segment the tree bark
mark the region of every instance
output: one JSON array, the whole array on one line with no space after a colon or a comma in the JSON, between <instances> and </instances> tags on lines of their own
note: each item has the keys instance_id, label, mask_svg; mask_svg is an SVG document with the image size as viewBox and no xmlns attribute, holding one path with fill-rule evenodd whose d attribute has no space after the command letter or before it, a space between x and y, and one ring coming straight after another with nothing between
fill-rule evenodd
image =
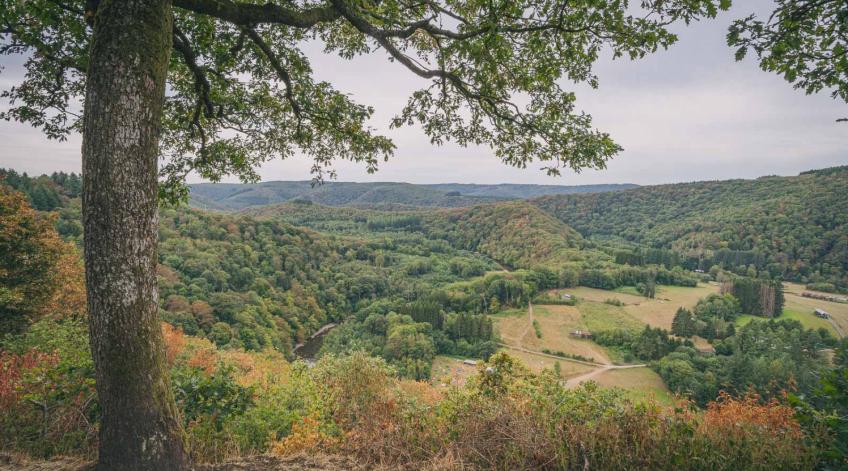
<instances>
[{"instance_id":1,"label":"tree bark","mask_svg":"<svg viewBox=\"0 0 848 471\"><path fill-rule=\"evenodd\" d=\"M83 129L83 206L87 292L91 350L95 361L97 389L102 412L98 470L174 470L188 468L183 436L170 385L158 312L158 295L156 274L158 226L157 201L158 148L167 72L171 49L172 17L170 0L102 0L96 13L87 79Z\"/></svg>"}]
</instances>

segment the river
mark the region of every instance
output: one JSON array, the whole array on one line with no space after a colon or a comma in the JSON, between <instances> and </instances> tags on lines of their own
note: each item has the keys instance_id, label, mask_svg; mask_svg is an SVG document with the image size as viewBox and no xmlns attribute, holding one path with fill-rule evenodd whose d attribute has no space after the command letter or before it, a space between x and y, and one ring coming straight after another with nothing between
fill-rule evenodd
<instances>
[{"instance_id":1,"label":"river","mask_svg":"<svg viewBox=\"0 0 848 471\"><path fill-rule=\"evenodd\" d=\"M323 326L305 341L304 343L296 345L293 351L296 357L310 363L315 362L315 357L320 350L323 343L324 336L338 324L331 323Z\"/></svg>"}]
</instances>

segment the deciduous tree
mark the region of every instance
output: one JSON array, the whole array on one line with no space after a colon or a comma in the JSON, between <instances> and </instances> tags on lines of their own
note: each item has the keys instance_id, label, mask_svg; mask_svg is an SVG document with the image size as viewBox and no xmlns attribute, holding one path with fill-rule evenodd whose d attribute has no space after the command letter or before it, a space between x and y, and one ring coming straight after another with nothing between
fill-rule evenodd
<instances>
[{"instance_id":1,"label":"deciduous tree","mask_svg":"<svg viewBox=\"0 0 848 471\"><path fill-rule=\"evenodd\" d=\"M421 79L422 86L392 121L393 127L419 123L436 145L451 139L461 145L488 145L503 162L521 167L538 158L548 173L557 174L563 169L601 168L620 148L607 134L594 129L590 116L575 109L575 95L561 86L566 81L598 84L592 65L604 49L616 56L637 58L673 43L677 37L666 28L674 22L714 16L727 0L643 0L639 9L621 1L402 1L335 0L256 3L226 0L1 0L0 9L1 53L26 55L26 76L20 84L2 93L12 104L0 117L27 122L59 140L76 131L83 131L83 202L86 266L91 342L103 415L99 464L104 469L180 469L187 465L165 368L157 313L156 260L157 194L185 198L184 176L192 171L213 181L232 173L246 180L256 179L255 165L275 156L288 157L299 152L312 157L316 178L332 172L331 161L341 158L362 162L373 171L395 146L368 126L373 109L356 103L328 83L315 80L302 46L309 38L323 42L326 51L348 59L361 54L381 54ZM82 99L82 114L75 104Z\"/></svg>"}]
</instances>

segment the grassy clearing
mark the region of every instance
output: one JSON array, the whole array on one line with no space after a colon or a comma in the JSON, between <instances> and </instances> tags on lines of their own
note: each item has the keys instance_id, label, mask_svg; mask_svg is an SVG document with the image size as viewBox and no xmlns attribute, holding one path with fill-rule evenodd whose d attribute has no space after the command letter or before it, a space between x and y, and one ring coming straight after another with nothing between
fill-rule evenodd
<instances>
[{"instance_id":1,"label":"grassy clearing","mask_svg":"<svg viewBox=\"0 0 848 471\"><path fill-rule=\"evenodd\" d=\"M710 284L700 284L695 288L672 286L659 286L655 299L642 298L641 303L624 306L625 311L631 316L653 327L670 329L675 314L680 307L693 308L698 301L711 293L718 293L719 289L718 285Z\"/></svg>"},{"instance_id":2,"label":"grassy clearing","mask_svg":"<svg viewBox=\"0 0 848 471\"><path fill-rule=\"evenodd\" d=\"M844 333L848 333L848 304L825 301L803 297L799 295L805 290L803 286L792 283L785 283L785 299L786 297L785 311L801 313L805 318L830 323L825 320L817 318L813 313L815 308L819 308L823 309L830 314L834 322L839 325ZM835 333L831 324L829 328ZM804 320L799 319L803 324ZM809 313L809 317L805 315Z\"/></svg>"},{"instance_id":3,"label":"grassy clearing","mask_svg":"<svg viewBox=\"0 0 848 471\"><path fill-rule=\"evenodd\" d=\"M817 317L810 308L794 303L789 303L789 296L787 296L787 306L784 310L782 316L777 319L790 319L799 321L805 329L814 329L825 328L834 335L838 337L837 331L828 320ZM737 327L741 327L753 321L760 321L766 319L761 317L748 315L741 315L736 319L735 323ZM831 313L834 319L838 321L836 315Z\"/></svg>"},{"instance_id":4,"label":"grassy clearing","mask_svg":"<svg viewBox=\"0 0 848 471\"><path fill-rule=\"evenodd\" d=\"M674 397L664 383L659 375L649 368L615 369L603 372L593 379L601 386L610 388L613 387L624 389L629 397L636 401L644 401L652 399L661 404L670 406L674 404Z\"/></svg>"},{"instance_id":5,"label":"grassy clearing","mask_svg":"<svg viewBox=\"0 0 848 471\"><path fill-rule=\"evenodd\" d=\"M737 327L742 327L753 321L758 320L762 320L763 318L746 314L743 314L736 318L734 322Z\"/></svg>"},{"instance_id":6,"label":"grassy clearing","mask_svg":"<svg viewBox=\"0 0 848 471\"><path fill-rule=\"evenodd\" d=\"M545 369L553 369L556 363L560 364L561 378L566 379L584 374L594 369L594 367L573 362L566 360L561 360L511 349L505 349L503 350L511 356L520 359L530 370L537 373Z\"/></svg>"},{"instance_id":7,"label":"grassy clearing","mask_svg":"<svg viewBox=\"0 0 848 471\"><path fill-rule=\"evenodd\" d=\"M627 294L629 295L643 297L643 295L637 291L635 287L629 286L622 286L613 290L614 292L622 294Z\"/></svg>"},{"instance_id":8,"label":"grassy clearing","mask_svg":"<svg viewBox=\"0 0 848 471\"><path fill-rule=\"evenodd\" d=\"M634 330L640 330L644 327L644 323L628 314L625 307L611 305L601 302L582 301L576 306L581 314L584 325L590 331L599 331L619 329Z\"/></svg>"},{"instance_id":9,"label":"grassy clearing","mask_svg":"<svg viewBox=\"0 0 848 471\"><path fill-rule=\"evenodd\" d=\"M508 344L535 351L540 351L547 349L554 352L559 351L573 355L579 355L600 362L609 362L609 357L605 349L588 340L570 337L569 333L575 330L587 330L588 327L580 310L576 307L560 305L546 305L542 306L534 305L532 321L527 311L520 317L512 316L495 318L497 329L503 341ZM542 333L541 338L536 334L536 325L538 325L538 331Z\"/></svg>"},{"instance_id":10,"label":"grassy clearing","mask_svg":"<svg viewBox=\"0 0 848 471\"><path fill-rule=\"evenodd\" d=\"M526 316L526 309L513 308L509 309L506 309L490 315L491 317L496 318L520 318Z\"/></svg>"},{"instance_id":11,"label":"grassy clearing","mask_svg":"<svg viewBox=\"0 0 848 471\"><path fill-rule=\"evenodd\" d=\"M625 293L618 291L613 291L584 287L571 288L555 291L556 295L560 293L567 293L576 296L581 300L593 301L602 303L607 299L617 299L626 304L634 304L639 303L646 299L642 296L637 294L636 295Z\"/></svg>"},{"instance_id":12,"label":"grassy clearing","mask_svg":"<svg viewBox=\"0 0 848 471\"><path fill-rule=\"evenodd\" d=\"M806 328L813 329L825 328L833 334L836 335L836 331L828 320L817 317L812 311L801 311L790 309L784 309L781 318L797 320Z\"/></svg>"},{"instance_id":13,"label":"grassy clearing","mask_svg":"<svg viewBox=\"0 0 848 471\"><path fill-rule=\"evenodd\" d=\"M641 325L647 324L656 327L670 329L673 318L679 307L693 308L698 300L712 293L716 293L720 290L717 284L700 284L696 287L658 286L656 296L652 299L639 295L633 287L624 287L611 291L582 287L555 291L554 295L564 292L577 296L582 302L577 307L588 306L588 310L595 309L587 301L602 303L609 299L616 299L624 304L621 308L628 317L637 321Z\"/></svg>"}]
</instances>

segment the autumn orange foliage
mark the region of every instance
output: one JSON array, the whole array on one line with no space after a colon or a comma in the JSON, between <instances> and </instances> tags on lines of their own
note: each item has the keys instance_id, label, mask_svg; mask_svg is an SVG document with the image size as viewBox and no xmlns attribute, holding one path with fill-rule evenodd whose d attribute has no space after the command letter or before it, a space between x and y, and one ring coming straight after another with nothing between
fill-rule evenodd
<instances>
[{"instance_id":1,"label":"autumn orange foliage","mask_svg":"<svg viewBox=\"0 0 848 471\"><path fill-rule=\"evenodd\" d=\"M4 185L0 185L0 307L10 317L2 320L9 330L20 329L23 323L31 322L43 317L61 318L67 316L84 314L86 301L83 264L79 252L73 244L63 241L53 226L53 216L41 214L31 208L24 195Z\"/></svg>"}]
</instances>

